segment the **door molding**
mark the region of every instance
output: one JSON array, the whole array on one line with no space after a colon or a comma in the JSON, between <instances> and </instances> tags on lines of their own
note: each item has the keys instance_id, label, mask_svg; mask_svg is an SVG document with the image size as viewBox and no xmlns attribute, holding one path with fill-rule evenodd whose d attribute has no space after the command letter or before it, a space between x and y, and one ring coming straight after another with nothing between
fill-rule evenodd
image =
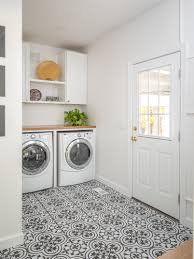
<instances>
[{"instance_id":1,"label":"door molding","mask_svg":"<svg viewBox=\"0 0 194 259\"><path fill-rule=\"evenodd\" d=\"M130 188L129 192L129 196L132 197L133 193L133 155L133 148L131 139L132 135L131 133L132 131L132 123L133 119L132 110L133 89L133 80L134 82L133 75L133 65L135 64L129 63L128 64L128 135L127 133L128 141L128 170L129 188Z\"/></svg>"},{"instance_id":2,"label":"door molding","mask_svg":"<svg viewBox=\"0 0 194 259\"><path fill-rule=\"evenodd\" d=\"M188 59L190 58L189 53L189 47L188 43L183 43L181 46L181 99L181 121L180 130L181 134L180 145L180 222L184 225L188 227L193 228L193 224L192 219L188 217L187 212L187 203L193 202L192 201L188 199L187 195L186 177L185 172L186 174L186 161L185 157L186 155L184 151L185 151L186 144L185 133L185 121L188 121L189 117L188 118L189 115L186 102L188 81ZM193 195L194 193L194 188L193 190ZM194 207L194 202L193 204L193 209ZM194 200L194 195L193 198Z\"/></svg>"}]
</instances>

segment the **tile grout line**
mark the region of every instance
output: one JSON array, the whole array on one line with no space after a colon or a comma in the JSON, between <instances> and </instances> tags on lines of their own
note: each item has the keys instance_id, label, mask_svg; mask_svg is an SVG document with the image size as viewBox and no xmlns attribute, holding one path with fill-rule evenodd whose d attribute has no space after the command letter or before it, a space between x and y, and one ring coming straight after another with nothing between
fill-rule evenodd
<instances>
[{"instance_id":1,"label":"tile grout line","mask_svg":"<svg viewBox=\"0 0 194 259\"><path fill-rule=\"evenodd\" d=\"M89 219L92 219L93 223L96 223L105 230L106 230L106 228L100 225L98 221L93 219L92 216L88 215L88 214L84 209L71 199L66 196L65 196L64 192L63 192L60 190L59 190L62 194L63 195L71 202L79 208ZM82 196L83 195L79 196L82 197ZM113 238L114 240L114 237Z\"/></svg>"},{"instance_id":2,"label":"tile grout line","mask_svg":"<svg viewBox=\"0 0 194 259\"><path fill-rule=\"evenodd\" d=\"M67 238L67 242L69 240L71 243L72 245L73 243L67 235L60 226L56 220L50 213L46 208L44 204L38 199L38 196L37 198L35 194L34 194L36 198L41 205L45 210L47 213L59 228L65 236ZM68 254L68 253L66 249L64 247L64 251L65 249L67 256ZM59 253L54 256L56 256L61 253L59 251ZM82 254L79 255L82 256ZM54 187L53 189L55 189Z\"/></svg>"},{"instance_id":3,"label":"tile grout line","mask_svg":"<svg viewBox=\"0 0 194 259\"><path fill-rule=\"evenodd\" d=\"M116 203L112 204L112 202L108 203L107 199L102 195L103 196L97 196L99 195L93 191L92 185L88 185L84 184L85 185L79 185L78 187L82 193L79 197L83 197L88 191L92 199L102 201L107 208L108 213L109 212L113 212L110 210L115 210L129 218L128 214L123 212L122 210L122 206ZM95 223L102 228L106 230L106 228L100 225L98 220L94 220L84 209L79 202L80 201L74 201L73 198L69 198L65 192L65 187L60 188L58 187L56 188L62 196L63 197L73 205L78 208L86 215L88 219L92 219L92 222ZM47 209L43 202L36 196L38 195L34 193L33 195L35 198L40 204L49 216L56 224L62 232L66 236L67 240L71 242L71 238L66 235L66 231L64 231L55 219L50 213ZM125 195L123 195L111 188L107 186L100 182L96 181L98 187L102 186L105 188L111 189L109 195L113 194L123 196L125 197ZM109 242L113 241L117 241L119 240L115 238L113 233L111 233L112 240L106 240ZM170 238L174 236L173 234L169 234L169 237L163 240L164 243ZM30 258L32 259L28 249L27 249L25 244L25 247ZM162 247L157 247L162 250L166 250L166 248L161 246ZM177 235L183 233L184 231L185 230L181 230ZM154 243L153 245L148 249L154 248ZM127 245L123 244L122 245L123 247L127 247ZM120 230L124 229L126 227L121 227ZM130 201L130 199L126 196L126 199ZM141 201L137 201L140 205L141 205ZM145 219L152 217L152 215L151 215ZM113 229L117 230L114 226ZM175 248L173 247L169 249L168 250ZM143 203L144 207L146 207L145 203L144 205ZM151 208L150 208L148 209L155 210ZM66 251L65 247L64 250ZM82 253L81 256L83 256Z\"/></svg>"},{"instance_id":4,"label":"tile grout line","mask_svg":"<svg viewBox=\"0 0 194 259\"><path fill-rule=\"evenodd\" d=\"M128 216L127 214L123 212L121 206L117 205L115 207L111 205L113 208L114 210L114 208L119 210L120 212L126 216ZM83 185L87 187L85 188L91 192L89 193L92 194L93 196L97 196L95 197L100 198L95 193L90 191L91 189L93 189L89 187L89 189L87 185ZM173 234L169 234L169 236L166 240L165 238L162 243L166 243L164 242L166 241L170 238L175 236ZM110 187L107 188L111 188L109 189L113 190L114 193L119 193L117 194L124 196L121 194L117 191L116 191ZM102 200L107 204L109 203L103 198L103 194L102 196ZM98 181L95 182L99 183L103 186L108 187L102 183ZM181 234L185 231L181 230L180 232L175 235ZM130 199L127 196L125 197L128 199ZM137 202L141 204L141 202L139 201ZM149 218L153 215L148 216L150 217L146 217ZM142 203L145 207L147 205L145 205ZM172 247L174 248L177 246ZM151 208L150 208L150 209L154 210ZM82 189L84 189L83 187Z\"/></svg>"},{"instance_id":5,"label":"tile grout line","mask_svg":"<svg viewBox=\"0 0 194 259\"><path fill-rule=\"evenodd\" d=\"M119 212L127 217L129 216L120 210L121 209L119 205L115 205L118 206L118 207L115 207L111 204L110 206L106 200L102 199L105 204L112 207L114 209L118 209L118 210ZM89 193L93 195L91 196L94 197L94 200L96 196L98 199L101 198L96 195L98 194L93 194L92 192ZM151 248L155 247L154 246L154 244L153 244ZM112 212L110 211L112 210L108 209L109 212ZM120 228L122 229L126 228L124 227ZM127 247L127 245L123 245L126 247ZM81 194L80 198L82 196ZM117 208L119 207L120 209ZM151 217L150 215L149 217ZM114 240L114 237L113 238Z\"/></svg>"},{"instance_id":6,"label":"tile grout line","mask_svg":"<svg viewBox=\"0 0 194 259\"><path fill-rule=\"evenodd\" d=\"M95 223L105 230L106 230L106 228L102 226L97 222L99 221L94 220L91 215L90 217L84 210L71 199L65 195L63 191L60 191L62 190L58 188L58 189L62 195L75 205L83 212L84 212L84 213L88 218L92 219L93 223ZM113 234L111 232L111 235L113 239L111 240L107 240L107 242L117 241L118 243L118 240L114 238ZM123 247L127 247L126 245L122 244ZM82 195L79 196L82 197ZM123 226L122 229L124 228Z\"/></svg>"},{"instance_id":7,"label":"tile grout line","mask_svg":"<svg viewBox=\"0 0 194 259\"><path fill-rule=\"evenodd\" d=\"M30 258L31 259L33 259L26 244L24 240L24 245L28 255ZM35 195L33 192L32 194L35 198L36 199ZM24 234L24 239L25 237L25 236L27 232L25 233ZM22 223L23 221L23 215L22 217ZM23 200L22 203L23 205ZM29 233L29 232L28 231L28 233Z\"/></svg>"},{"instance_id":8,"label":"tile grout line","mask_svg":"<svg viewBox=\"0 0 194 259\"><path fill-rule=\"evenodd\" d=\"M86 212L84 210L84 212L87 216L93 220L93 222L98 224L98 225L100 224L91 218L93 217L88 216ZM118 240L114 238L113 234L111 232L111 234L113 238L113 239L108 241L108 242L113 241L118 241ZM79 206L74 202L73 202L76 206L82 210L80 206ZM122 244L123 247L128 248L128 246L124 244ZM149 246L149 250L151 248L154 248L154 244L150 247ZM60 192L66 197L64 193L59 189ZM122 229L126 228L124 227L120 228ZM68 199L71 201L71 200L69 197ZM109 210L108 208L109 212L111 212L110 209ZM103 228L106 230L106 228L102 227ZM157 247L160 248L162 249L162 247ZM97 198L99 199L98 195ZM83 195L79 196L82 197L82 196ZM106 202L105 202L106 204L108 203ZM114 208L112 205L113 209L114 209ZM123 214L126 216L124 213Z\"/></svg>"},{"instance_id":9,"label":"tile grout line","mask_svg":"<svg viewBox=\"0 0 194 259\"><path fill-rule=\"evenodd\" d=\"M115 205L118 207L114 207L112 204L110 205L108 203L106 200L102 199L103 201L106 205L108 204L110 206L114 209L118 209L118 211L128 217L129 216L121 211L121 207L119 205ZM93 195L91 196L95 199L96 196L99 200L101 198L101 196L99 197L98 198L97 194L93 194L92 192L89 193ZM159 249L164 250L166 251L162 253L164 253L169 250L165 250L167 249L165 248L161 246L162 247L158 247ZM168 240L171 237L170 234L168 238L163 240L164 241ZM149 247L149 249L154 248L154 244L151 245L153 246ZM128 246L124 244L121 245L127 248ZM117 241L118 240L114 238L114 237L113 235L113 240ZM64 191L63 193L60 189L59 191L62 192L65 197L66 197L64 193ZM85 190L88 190L92 188L90 188L86 188ZM81 197L85 194L83 193L80 197ZM83 191L84 190L85 189L81 187ZM142 204L141 203L141 202L138 201L138 203ZM78 206L75 202L74 204L77 206ZM111 212L110 208L109 210L108 208L109 212ZM120 228L122 229L126 228L124 227ZM68 199L70 200L69 197ZM117 208L119 207L120 209ZM91 218L90 215L89 217ZM95 222L94 219L93 221ZM150 215L149 217L151 217ZM154 243L154 241L152 242Z\"/></svg>"}]
</instances>

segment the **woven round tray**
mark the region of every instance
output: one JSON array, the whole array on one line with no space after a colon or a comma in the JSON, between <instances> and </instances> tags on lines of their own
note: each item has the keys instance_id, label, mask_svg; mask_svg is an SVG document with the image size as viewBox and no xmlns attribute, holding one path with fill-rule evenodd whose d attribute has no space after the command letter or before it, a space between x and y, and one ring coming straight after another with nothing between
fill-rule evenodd
<instances>
[{"instance_id":1,"label":"woven round tray","mask_svg":"<svg viewBox=\"0 0 194 259\"><path fill-rule=\"evenodd\" d=\"M59 65L54 62L55 61L44 61L38 65L38 66L36 70L37 75L39 79L44 80L52 80L50 81L58 80L60 75L60 69Z\"/></svg>"}]
</instances>

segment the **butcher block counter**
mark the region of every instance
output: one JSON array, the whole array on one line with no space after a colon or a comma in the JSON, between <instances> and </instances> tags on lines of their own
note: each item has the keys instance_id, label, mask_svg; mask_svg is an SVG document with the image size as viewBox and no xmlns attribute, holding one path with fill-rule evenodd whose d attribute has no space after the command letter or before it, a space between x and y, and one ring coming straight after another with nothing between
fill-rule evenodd
<instances>
[{"instance_id":1,"label":"butcher block counter","mask_svg":"<svg viewBox=\"0 0 194 259\"><path fill-rule=\"evenodd\" d=\"M74 126L58 125L36 125L34 126L23 126L23 132L41 131L58 131L73 130L90 129L94 129L97 127L93 125L78 126Z\"/></svg>"}]
</instances>

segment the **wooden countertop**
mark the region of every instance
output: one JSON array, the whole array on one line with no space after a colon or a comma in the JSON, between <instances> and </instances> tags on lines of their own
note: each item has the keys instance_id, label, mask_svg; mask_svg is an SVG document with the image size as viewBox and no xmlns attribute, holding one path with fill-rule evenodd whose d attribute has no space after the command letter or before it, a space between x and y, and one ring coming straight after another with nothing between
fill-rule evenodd
<instances>
[{"instance_id":1,"label":"wooden countertop","mask_svg":"<svg viewBox=\"0 0 194 259\"><path fill-rule=\"evenodd\" d=\"M96 126L92 125L78 126L74 126L58 125L36 125L34 126L23 126L23 131L55 131L68 130L85 129L89 129L96 128Z\"/></svg>"}]
</instances>

